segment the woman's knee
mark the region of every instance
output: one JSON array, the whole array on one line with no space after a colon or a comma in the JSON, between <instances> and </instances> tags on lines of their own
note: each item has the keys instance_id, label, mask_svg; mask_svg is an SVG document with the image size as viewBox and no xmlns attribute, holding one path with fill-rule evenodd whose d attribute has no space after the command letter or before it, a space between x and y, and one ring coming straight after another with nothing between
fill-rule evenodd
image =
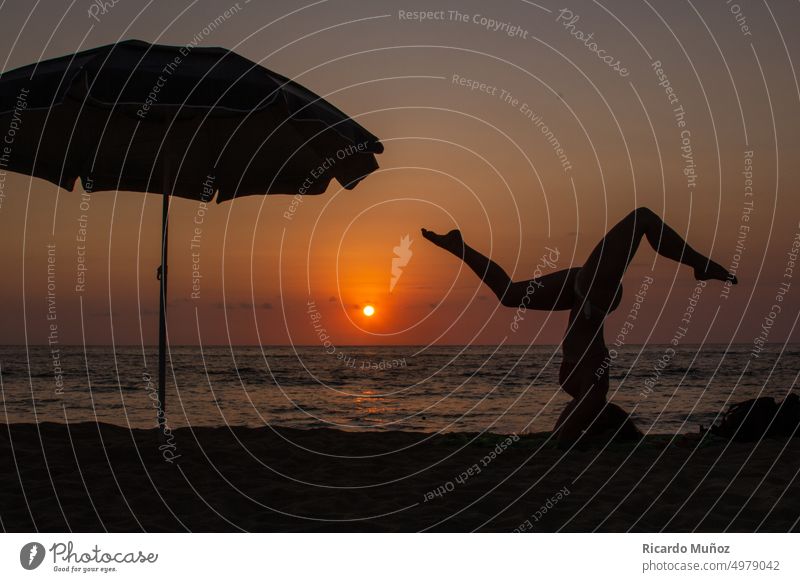
<instances>
[{"instance_id":1,"label":"woman's knee","mask_svg":"<svg viewBox=\"0 0 800 582\"><path fill-rule=\"evenodd\" d=\"M508 289L505 293L501 294L497 294L500 302L502 306L507 307L518 307L518 303L514 300L516 299L511 294Z\"/></svg>"},{"instance_id":2,"label":"woman's knee","mask_svg":"<svg viewBox=\"0 0 800 582\"><path fill-rule=\"evenodd\" d=\"M648 207L642 206L633 210L628 216L632 218L638 223L645 225L653 224L655 222L660 221L660 217L652 210Z\"/></svg>"}]
</instances>

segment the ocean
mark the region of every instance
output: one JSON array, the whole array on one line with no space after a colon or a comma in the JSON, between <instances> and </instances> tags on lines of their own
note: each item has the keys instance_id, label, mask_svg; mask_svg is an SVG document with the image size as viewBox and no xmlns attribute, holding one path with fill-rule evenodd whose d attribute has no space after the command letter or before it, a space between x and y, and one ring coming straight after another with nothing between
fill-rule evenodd
<instances>
[{"instance_id":1,"label":"ocean","mask_svg":"<svg viewBox=\"0 0 800 582\"><path fill-rule=\"evenodd\" d=\"M559 390L557 378L561 355L557 346L448 346L336 347L332 354L320 347L252 346L182 346L171 348L167 400L167 423L170 427L242 425L253 427L269 425L303 428L334 428L351 431L493 432L518 434L550 430L569 397ZM699 425L709 426L730 403L758 396L782 397L795 385L800 364L800 345L769 345L755 358L750 352L752 345L671 346L670 345L624 346L611 363L611 400L630 411L641 428L656 433L696 432ZM46 346L0 346L0 377L2 384L0 423L98 421L137 428L156 427L157 356L153 347L61 346L56 353Z\"/></svg>"}]
</instances>

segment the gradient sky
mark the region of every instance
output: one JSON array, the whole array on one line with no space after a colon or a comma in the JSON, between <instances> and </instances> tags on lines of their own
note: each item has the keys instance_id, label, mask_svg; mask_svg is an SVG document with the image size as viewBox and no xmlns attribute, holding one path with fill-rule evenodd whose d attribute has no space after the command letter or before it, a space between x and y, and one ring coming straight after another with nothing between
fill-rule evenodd
<instances>
[{"instance_id":1,"label":"gradient sky","mask_svg":"<svg viewBox=\"0 0 800 582\"><path fill-rule=\"evenodd\" d=\"M468 243L497 260L517 280L532 275L547 246L559 249L558 269L580 265L608 227L636 206L651 206L697 249L730 267L742 223L749 227L737 271L740 284L724 299L720 285L708 284L683 342L754 342L784 278L788 252L799 229L800 94L792 63L800 63L800 40L791 27L797 18L797 4L741 2L740 23L725 0L709 2L502 2L241 2L233 15L200 41L203 46L224 46L295 80L328 99L382 139L381 169L352 191L341 191L335 181L323 196L303 198L288 221L291 196L250 197L210 208L203 218L200 299L191 299L192 259L190 241L198 203L175 199L170 215L170 336L172 343L320 344L306 306L312 300L332 341L337 345L383 343L556 343L562 335L567 313L526 313L518 331L511 330L515 310L499 307L492 293L454 259L418 236L421 225L439 231L460 227ZM47 341L47 244L56 247L56 307L60 343L156 343L158 286L154 274L159 252L160 197L148 194L104 192L92 194L88 212L86 287L75 292L81 189L68 193L47 182L7 173L0 208L2 344L41 343ZM0 56L3 70L128 38L178 45L186 44L235 2L120 2L92 20L89 1L32 3L15 0L0 7ZM628 342L665 342L674 336L695 285L690 270L657 257L644 243L625 279L626 297L607 325L607 338L614 338L645 276L654 278ZM769 331L769 341L797 340L800 276L793 282ZM563 7L580 17L574 24L630 72L621 77L557 20ZM686 182L681 134L672 108L683 106L697 178L693 188ZM393 249L408 233L413 254L394 290L389 292ZM525 105L545 123L562 146L571 169L565 170L545 135L527 115ZM444 10L445 20L417 22L400 18L399 11ZM680 102L671 106L651 63L659 60ZM485 28L475 14L520 28L516 37ZM745 151L753 151L753 197L745 198ZM454 75L498 88L494 95L453 83ZM358 309L368 302L376 306L376 316L367 320ZM748 223L742 219L745 200L753 200ZM450 9L467 15L467 22L450 18ZM503 89L519 101L501 99Z\"/></svg>"}]
</instances>

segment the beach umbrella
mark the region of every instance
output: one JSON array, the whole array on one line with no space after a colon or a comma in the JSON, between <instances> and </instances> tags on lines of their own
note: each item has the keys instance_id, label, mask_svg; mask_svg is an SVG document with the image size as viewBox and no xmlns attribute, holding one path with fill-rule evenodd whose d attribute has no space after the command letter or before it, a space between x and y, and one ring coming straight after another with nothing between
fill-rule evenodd
<instances>
[{"instance_id":1,"label":"beach umbrella","mask_svg":"<svg viewBox=\"0 0 800 582\"><path fill-rule=\"evenodd\" d=\"M252 194L321 194L333 178L349 190L378 167L375 156L384 149L378 139L334 106L302 86L227 49L154 45L134 39L20 67L0 75L0 134L6 133L0 148L0 168L45 179L71 192L78 178L87 192L108 190L158 193L162 198L161 260L158 275L160 282L158 421L162 431L165 427L165 409L168 213L171 195L206 202L221 202Z\"/></svg>"}]
</instances>

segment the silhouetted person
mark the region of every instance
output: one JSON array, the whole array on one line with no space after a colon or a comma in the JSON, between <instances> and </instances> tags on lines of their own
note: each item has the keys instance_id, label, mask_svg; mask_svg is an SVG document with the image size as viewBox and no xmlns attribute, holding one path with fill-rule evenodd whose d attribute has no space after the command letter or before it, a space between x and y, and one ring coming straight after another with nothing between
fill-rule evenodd
<instances>
[{"instance_id":1,"label":"silhouetted person","mask_svg":"<svg viewBox=\"0 0 800 582\"><path fill-rule=\"evenodd\" d=\"M657 215L647 208L637 208L615 225L595 247L582 267L569 268L526 281L514 282L499 265L464 243L460 231L454 230L442 236L422 228L423 237L463 260L494 293L504 306L517 308L524 304L529 309L552 311L570 310L569 322L562 344L563 357L559 373L560 385L573 399L563 411L554 428L560 443L571 444L593 425L612 418L618 419L620 408L609 414L611 404L607 404L609 372L597 373L609 361L603 333L605 317L619 305L622 294L621 280L644 236L658 254L693 268L697 280L730 280L735 284L737 279L721 266L693 249Z\"/></svg>"}]
</instances>

